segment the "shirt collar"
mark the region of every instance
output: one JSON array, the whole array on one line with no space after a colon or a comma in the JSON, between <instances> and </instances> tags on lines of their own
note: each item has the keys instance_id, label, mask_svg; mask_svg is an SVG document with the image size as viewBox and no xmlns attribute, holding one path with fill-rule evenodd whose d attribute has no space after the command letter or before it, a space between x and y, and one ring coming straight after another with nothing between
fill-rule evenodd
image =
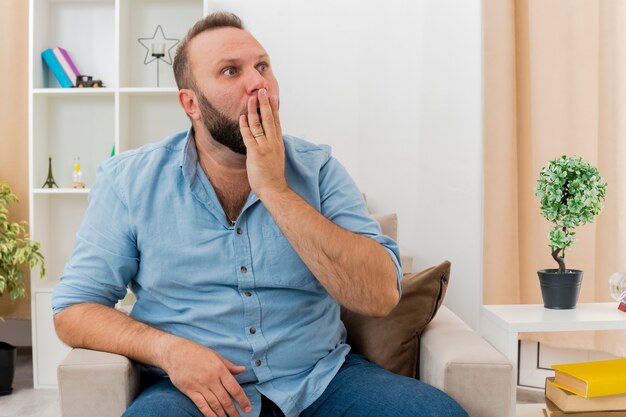
<instances>
[{"instance_id":1,"label":"shirt collar","mask_svg":"<svg viewBox=\"0 0 626 417\"><path fill-rule=\"evenodd\" d=\"M203 171L201 174L202 180L198 180L198 173L199 167L197 149L195 141L195 133L193 127L190 127L186 136L186 141L182 153L180 165L183 175L191 190L201 202L208 206L213 207L219 203L212 186ZM258 197L251 192L242 210L242 213L250 206L259 201ZM214 195L215 204L211 200L210 195ZM201 184L205 181L204 185Z\"/></svg>"},{"instance_id":2,"label":"shirt collar","mask_svg":"<svg viewBox=\"0 0 626 417\"><path fill-rule=\"evenodd\" d=\"M197 150L195 142L194 130L193 127L190 127L187 133L186 137L185 146L183 147L180 165L184 177L191 186L194 182L196 177L196 173L198 160Z\"/></svg>"}]
</instances>

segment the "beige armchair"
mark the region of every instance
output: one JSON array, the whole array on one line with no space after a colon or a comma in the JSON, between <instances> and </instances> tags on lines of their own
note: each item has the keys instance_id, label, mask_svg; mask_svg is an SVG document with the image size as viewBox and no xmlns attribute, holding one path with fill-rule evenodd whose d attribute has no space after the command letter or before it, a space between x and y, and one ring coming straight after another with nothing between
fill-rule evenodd
<instances>
[{"instance_id":1,"label":"beige armchair","mask_svg":"<svg viewBox=\"0 0 626 417\"><path fill-rule=\"evenodd\" d=\"M471 417L506 417L510 410L512 369L507 359L470 328L450 310L443 305L433 320L422 334L420 345L420 379L446 392L464 407ZM58 367L60 402L63 417L82 417L86 416L119 417L133 400L138 390L139 371L137 365L128 359L119 355L82 349L73 349Z\"/></svg>"},{"instance_id":2,"label":"beige armchair","mask_svg":"<svg viewBox=\"0 0 626 417\"><path fill-rule=\"evenodd\" d=\"M468 326L448 308L443 305L421 334L419 350L419 379L442 390L452 397L473 417L506 417L510 411L512 367L508 360ZM63 417L82 417L86 416L109 417L119 417L134 399L139 387L139 367L128 359L119 355L82 349L73 349L58 367L60 402ZM397 240L397 215L373 216L378 220L385 234ZM403 255L403 272L411 272L412 258Z\"/></svg>"}]
</instances>

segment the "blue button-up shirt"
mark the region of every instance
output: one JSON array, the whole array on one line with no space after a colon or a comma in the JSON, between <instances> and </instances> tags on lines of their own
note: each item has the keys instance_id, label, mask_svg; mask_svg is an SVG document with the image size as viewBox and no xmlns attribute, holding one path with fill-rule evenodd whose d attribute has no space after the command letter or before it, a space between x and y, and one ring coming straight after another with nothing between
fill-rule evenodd
<instances>
[{"instance_id":1,"label":"blue button-up shirt","mask_svg":"<svg viewBox=\"0 0 626 417\"><path fill-rule=\"evenodd\" d=\"M339 307L298 256L260 200L251 192L235 225L228 221L212 186L199 163L193 134L191 130L109 159L99 167L73 253L53 294L54 314L75 303L91 302L111 306L124 297L128 286L137 297L131 314L135 319L209 347L234 363L246 366L246 371L236 377L254 407L249 416L259 416L261 393L276 403L287 416L296 416L320 396L343 363L349 349ZM360 192L343 167L331 156L329 147L316 145L285 135L286 178L289 186L312 206L337 225L375 240L387 249L397 267L399 283L401 276L399 251L395 242L382 234L378 224L370 218Z\"/></svg>"}]
</instances>

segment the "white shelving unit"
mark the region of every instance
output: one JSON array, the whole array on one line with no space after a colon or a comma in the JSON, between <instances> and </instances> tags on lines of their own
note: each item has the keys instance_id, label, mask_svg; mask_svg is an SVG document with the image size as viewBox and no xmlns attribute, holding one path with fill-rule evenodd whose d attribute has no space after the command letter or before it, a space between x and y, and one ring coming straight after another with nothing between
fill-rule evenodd
<instances>
[{"instance_id":1,"label":"white shelving unit","mask_svg":"<svg viewBox=\"0 0 626 417\"><path fill-rule=\"evenodd\" d=\"M170 66L160 62L159 88L157 86L156 61L144 66L146 50L136 39L151 37L160 24L168 38L182 39L189 27L210 9L210 0L30 0L29 85L29 149L30 231L32 238L41 242L49 273L42 279L38 270L32 272L31 284L34 388L53 388L57 387L56 368L69 349L58 340L54 331L51 307L51 293L61 274L74 246L75 236L86 208L89 189L70 189L74 157L79 156L87 187L93 185L98 165L110 157L113 146L117 154L159 140L176 131L186 129L190 123L177 102L175 81ZM60 45L67 50L81 73L103 80L105 88L61 89L41 58L41 51ZM60 189L41 189L47 177L49 156L52 160L53 175Z\"/></svg>"}]
</instances>

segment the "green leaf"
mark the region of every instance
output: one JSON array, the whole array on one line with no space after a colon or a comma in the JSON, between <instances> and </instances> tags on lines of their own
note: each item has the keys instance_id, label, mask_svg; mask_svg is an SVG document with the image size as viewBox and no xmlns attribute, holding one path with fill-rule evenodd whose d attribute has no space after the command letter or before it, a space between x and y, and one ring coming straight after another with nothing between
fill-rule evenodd
<instances>
[{"instance_id":1,"label":"green leaf","mask_svg":"<svg viewBox=\"0 0 626 417\"><path fill-rule=\"evenodd\" d=\"M607 184L602 179L597 169L579 157L562 156L551 161L541 169L535 188L535 195L540 198L541 212L546 219L555 225L549 234L550 247L554 250L558 248L565 249L571 247L574 242L574 233L568 230L584 224L592 222L602 209L606 194Z\"/></svg>"},{"instance_id":2,"label":"green leaf","mask_svg":"<svg viewBox=\"0 0 626 417\"><path fill-rule=\"evenodd\" d=\"M18 201L17 197L10 189L7 184L0 183L0 297L7 291L12 301L16 298L25 296L26 292L22 278L22 266L27 265L31 270L39 265L41 277L45 276L46 271L44 257L40 250L39 242L31 241L26 231L28 226L26 222L9 222L8 210L7 206L11 203Z\"/></svg>"}]
</instances>

